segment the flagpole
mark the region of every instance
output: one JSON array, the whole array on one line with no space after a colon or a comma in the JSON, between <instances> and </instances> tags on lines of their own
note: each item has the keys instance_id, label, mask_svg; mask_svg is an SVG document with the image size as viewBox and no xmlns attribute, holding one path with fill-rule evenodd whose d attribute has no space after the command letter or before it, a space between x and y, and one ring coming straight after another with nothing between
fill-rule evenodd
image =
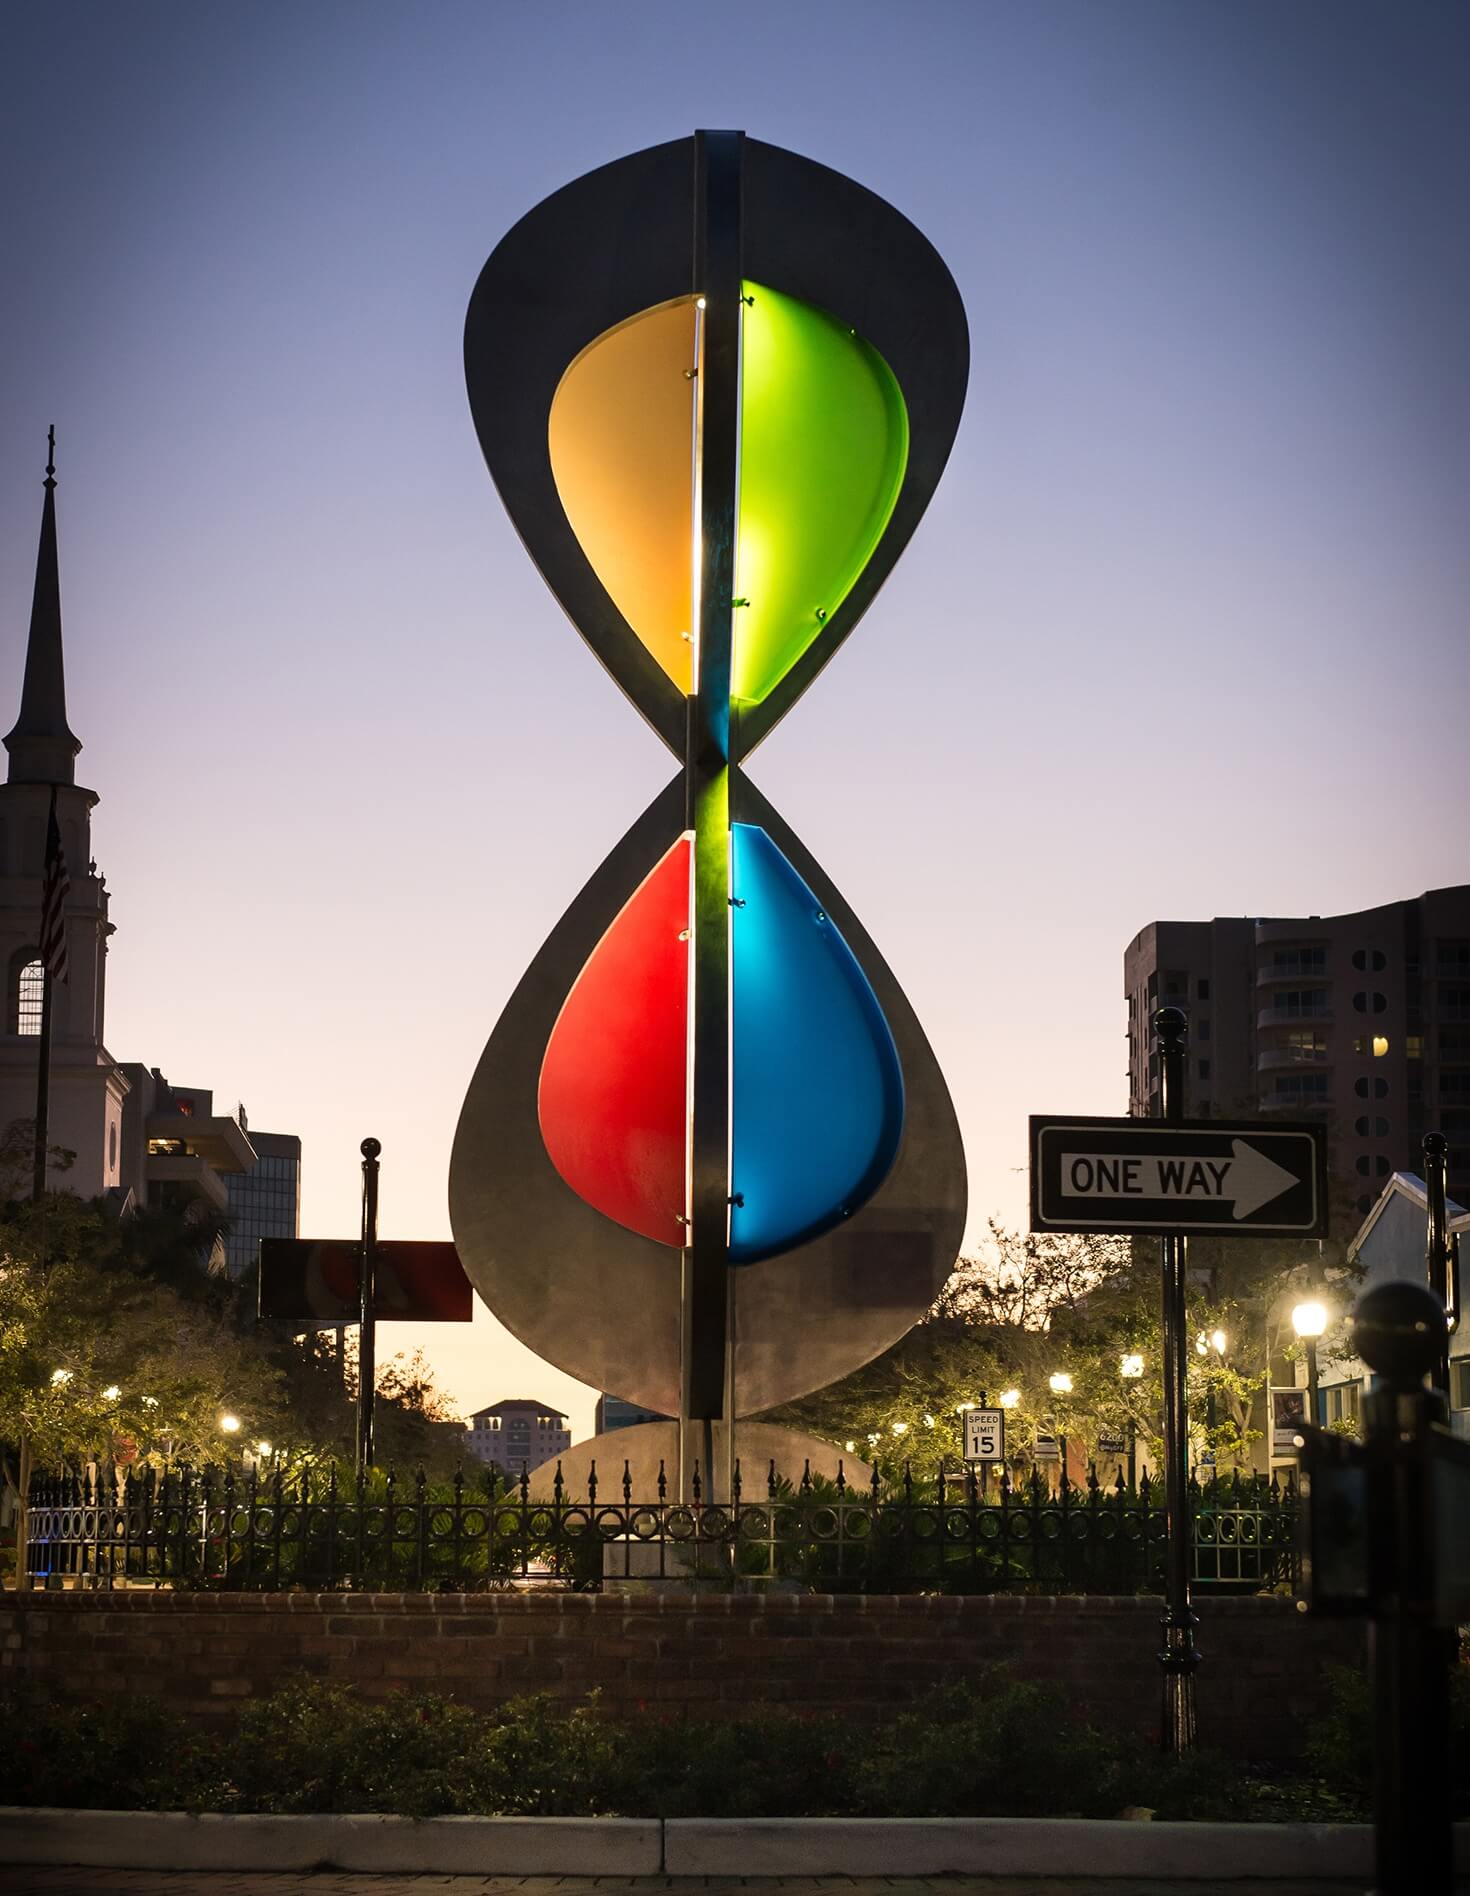
<instances>
[{"instance_id":1,"label":"flagpole","mask_svg":"<svg viewBox=\"0 0 1470 1896\"><path fill-rule=\"evenodd\" d=\"M49 1088L51 1056L53 977L49 967L43 970L43 988L38 1063L32 1200L39 1204L46 1191L47 1155L49 1136Z\"/></svg>"}]
</instances>

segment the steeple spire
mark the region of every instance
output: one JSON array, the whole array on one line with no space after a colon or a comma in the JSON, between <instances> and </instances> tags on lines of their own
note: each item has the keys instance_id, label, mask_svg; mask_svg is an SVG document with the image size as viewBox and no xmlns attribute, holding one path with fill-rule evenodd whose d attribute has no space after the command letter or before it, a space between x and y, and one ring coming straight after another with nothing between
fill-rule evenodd
<instances>
[{"instance_id":1,"label":"steeple spire","mask_svg":"<svg viewBox=\"0 0 1470 1896\"><path fill-rule=\"evenodd\" d=\"M82 747L67 723L55 510L54 427L48 430L48 458L38 556L20 711L16 724L3 741L10 755L8 781L71 784L75 781L75 757Z\"/></svg>"}]
</instances>

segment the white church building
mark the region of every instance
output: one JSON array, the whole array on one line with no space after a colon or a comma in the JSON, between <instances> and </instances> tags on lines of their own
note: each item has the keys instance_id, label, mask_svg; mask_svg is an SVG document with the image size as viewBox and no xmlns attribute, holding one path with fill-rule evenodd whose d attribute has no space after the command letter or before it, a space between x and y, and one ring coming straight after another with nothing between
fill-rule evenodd
<instances>
[{"instance_id":1,"label":"white church building","mask_svg":"<svg viewBox=\"0 0 1470 1896\"><path fill-rule=\"evenodd\" d=\"M0 1132L20 1127L29 1150L36 1116L44 974L39 945L50 804L53 793L69 885L63 911L67 976L52 982L48 1149L75 1155L68 1165L48 1164L47 1187L87 1198L107 1197L121 1213L134 1205L201 1202L258 1235L296 1235L300 1144L287 1135L257 1135L273 1154L270 1205L255 1204L258 1154L240 1113L216 1114L209 1089L172 1087L157 1069L115 1061L105 1042L105 980L111 925L107 885L92 856L90 821L99 796L76 782L76 759L83 746L68 726L58 560L54 467L48 462L33 599L18 716L5 741L8 775L0 790L0 966L5 978L5 1009L0 1036ZM19 1179L4 1188L19 1193Z\"/></svg>"}]
</instances>

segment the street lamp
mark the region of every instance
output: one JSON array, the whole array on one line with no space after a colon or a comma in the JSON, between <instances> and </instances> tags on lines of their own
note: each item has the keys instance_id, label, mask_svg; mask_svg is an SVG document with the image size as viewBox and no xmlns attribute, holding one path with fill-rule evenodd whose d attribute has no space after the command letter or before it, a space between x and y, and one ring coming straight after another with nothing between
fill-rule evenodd
<instances>
[{"instance_id":1,"label":"street lamp","mask_svg":"<svg viewBox=\"0 0 1470 1896\"><path fill-rule=\"evenodd\" d=\"M1128 1486L1131 1492L1137 1487L1136 1420L1131 1402L1127 1408L1126 1434ZM1120 1357L1119 1376L1126 1382L1136 1382L1143 1377L1145 1365L1144 1356L1138 1352L1129 1352Z\"/></svg>"},{"instance_id":2,"label":"street lamp","mask_svg":"<svg viewBox=\"0 0 1470 1896\"><path fill-rule=\"evenodd\" d=\"M1063 1425L1064 1418L1059 1414L1056 1422L1059 1454L1059 1474L1064 1490L1067 1479L1067 1439ZM1073 1379L1069 1373L1060 1371L1051 1374L1048 1379L1048 1385L1054 1396L1061 1397L1071 1395L1073 1388Z\"/></svg>"},{"instance_id":3,"label":"street lamp","mask_svg":"<svg viewBox=\"0 0 1470 1896\"><path fill-rule=\"evenodd\" d=\"M998 1400L1002 1409L1009 1411L1018 1407L1021 1399L1020 1391L1014 1389L1009 1389L1001 1393Z\"/></svg>"},{"instance_id":4,"label":"street lamp","mask_svg":"<svg viewBox=\"0 0 1470 1896\"><path fill-rule=\"evenodd\" d=\"M218 1425L221 1431L227 1435L233 1435L239 1432L242 1425L240 1419L231 1412L220 1415Z\"/></svg>"},{"instance_id":5,"label":"street lamp","mask_svg":"<svg viewBox=\"0 0 1470 1896\"><path fill-rule=\"evenodd\" d=\"M1325 1332L1329 1324L1329 1312L1321 1301L1310 1299L1295 1306L1292 1312L1293 1329L1305 1346L1309 1419L1314 1426L1318 1423L1318 1378L1317 1341Z\"/></svg>"}]
</instances>

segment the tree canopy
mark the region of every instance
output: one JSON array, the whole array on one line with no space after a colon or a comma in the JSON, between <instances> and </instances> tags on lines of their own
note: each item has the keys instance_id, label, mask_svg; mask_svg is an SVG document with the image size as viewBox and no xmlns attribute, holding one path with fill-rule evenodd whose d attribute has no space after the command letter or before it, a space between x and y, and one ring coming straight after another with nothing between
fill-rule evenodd
<instances>
[{"instance_id":1,"label":"tree canopy","mask_svg":"<svg viewBox=\"0 0 1470 1896\"><path fill-rule=\"evenodd\" d=\"M1033 1456L1038 1435L1063 1435L1090 1460L1131 1433L1157 1462L1162 1400L1162 1337L1158 1251L1156 1240L1018 1233L991 1222L984 1251L962 1259L927 1317L891 1348L840 1382L771 1413L768 1419L810 1431L889 1471L907 1462L917 1474L962 1457L961 1411L1015 1391L1007 1420L1007 1453L1022 1462ZM1262 1435L1268 1365L1296 1354L1288 1310L1310 1274L1326 1269L1315 1245L1237 1240L1191 1244L1187 1336L1189 1397L1195 1454L1210 1452L1219 1465L1246 1465ZM1341 1349L1341 1321L1321 1345L1324 1361ZM1069 1378L1070 1387L1052 1388L1053 1376Z\"/></svg>"}]
</instances>

